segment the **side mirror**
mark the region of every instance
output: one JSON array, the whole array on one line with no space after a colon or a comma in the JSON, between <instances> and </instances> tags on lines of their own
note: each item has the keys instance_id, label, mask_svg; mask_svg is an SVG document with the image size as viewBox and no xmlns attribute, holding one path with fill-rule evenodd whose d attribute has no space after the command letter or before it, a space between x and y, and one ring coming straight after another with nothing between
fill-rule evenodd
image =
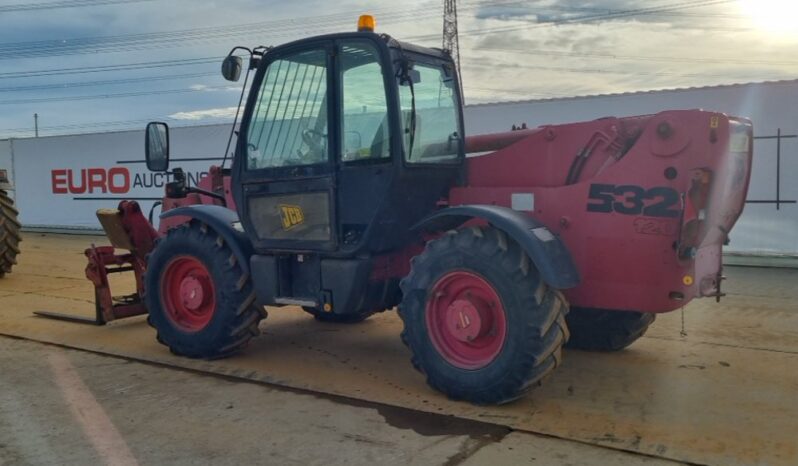
<instances>
[{"instance_id":1,"label":"side mirror","mask_svg":"<svg viewBox=\"0 0 798 466\"><path fill-rule=\"evenodd\" d=\"M399 84L402 86L406 86L418 84L421 82L421 76L419 71L414 69L406 69L399 77Z\"/></svg>"},{"instance_id":2,"label":"side mirror","mask_svg":"<svg viewBox=\"0 0 798 466\"><path fill-rule=\"evenodd\" d=\"M242 67L242 58L238 56L232 55L228 55L224 60L222 64L222 75L226 80L234 82L238 81L241 73Z\"/></svg>"},{"instance_id":3,"label":"side mirror","mask_svg":"<svg viewBox=\"0 0 798 466\"><path fill-rule=\"evenodd\" d=\"M408 73L409 80L412 81L413 84L417 84L421 83L421 75L419 71L414 69L410 69Z\"/></svg>"},{"instance_id":4,"label":"side mirror","mask_svg":"<svg viewBox=\"0 0 798 466\"><path fill-rule=\"evenodd\" d=\"M145 155L147 168L152 171L160 172L167 171L169 166L169 133L168 124L161 122L149 122L146 129Z\"/></svg>"}]
</instances>

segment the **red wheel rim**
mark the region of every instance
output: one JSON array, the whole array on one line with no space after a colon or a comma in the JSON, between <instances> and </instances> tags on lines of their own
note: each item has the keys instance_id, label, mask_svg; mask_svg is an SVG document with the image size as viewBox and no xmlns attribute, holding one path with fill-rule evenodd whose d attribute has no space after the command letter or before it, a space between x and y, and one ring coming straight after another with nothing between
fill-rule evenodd
<instances>
[{"instance_id":1,"label":"red wheel rim","mask_svg":"<svg viewBox=\"0 0 798 466\"><path fill-rule=\"evenodd\" d=\"M171 260L164 269L162 281L162 295L167 317L183 331L196 332L207 326L213 316L215 307L215 289L211 275L205 265L195 258L188 256L180 256Z\"/></svg>"},{"instance_id":2,"label":"red wheel rim","mask_svg":"<svg viewBox=\"0 0 798 466\"><path fill-rule=\"evenodd\" d=\"M473 273L465 271L454 271L443 276L432 286L426 307L426 321L432 343L441 356L450 364L459 368L473 370L485 367L497 357L503 346L507 331L505 311L497 292L485 279Z\"/></svg>"}]
</instances>

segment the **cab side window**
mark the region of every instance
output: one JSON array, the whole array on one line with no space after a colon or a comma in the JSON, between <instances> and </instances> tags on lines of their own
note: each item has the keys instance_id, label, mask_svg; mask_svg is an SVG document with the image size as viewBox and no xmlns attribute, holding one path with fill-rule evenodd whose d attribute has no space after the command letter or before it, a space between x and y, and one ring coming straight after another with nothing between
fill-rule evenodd
<instances>
[{"instance_id":1,"label":"cab side window","mask_svg":"<svg viewBox=\"0 0 798 466\"><path fill-rule=\"evenodd\" d=\"M400 101L402 113L403 138L405 151L404 156L407 162L413 164L424 164L457 163L460 151L459 142L461 137L458 133L459 123L458 105L453 72L449 66L416 63L414 69L417 73L417 83L403 83L399 88Z\"/></svg>"}]
</instances>

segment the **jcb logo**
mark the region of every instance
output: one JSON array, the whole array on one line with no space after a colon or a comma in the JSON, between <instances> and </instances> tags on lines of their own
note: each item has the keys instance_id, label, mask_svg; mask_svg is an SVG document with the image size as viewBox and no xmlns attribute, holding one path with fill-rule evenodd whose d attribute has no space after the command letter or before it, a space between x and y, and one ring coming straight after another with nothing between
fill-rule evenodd
<instances>
[{"instance_id":1,"label":"jcb logo","mask_svg":"<svg viewBox=\"0 0 798 466\"><path fill-rule=\"evenodd\" d=\"M280 205L282 225L284 230L289 230L303 223L304 221L304 215L301 207L293 205Z\"/></svg>"}]
</instances>

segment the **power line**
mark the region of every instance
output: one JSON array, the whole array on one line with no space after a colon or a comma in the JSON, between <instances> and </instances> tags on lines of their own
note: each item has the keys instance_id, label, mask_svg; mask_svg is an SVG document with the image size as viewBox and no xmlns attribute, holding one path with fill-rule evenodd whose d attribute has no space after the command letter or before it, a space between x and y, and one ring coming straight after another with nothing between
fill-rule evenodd
<instances>
[{"instance_id":1,"label":"power line","mask_svg":"<svg viewBox=\"0 0 798 466\"><path fill-rule=\"evenodd\" d=\"M215 26L158 32L31 41L15 42L0 44L0 59L14 59L91 53L120 52L158 48L163 48L158 46L174 46L179 42L191 41L196 42L204 42L215 39L248 35L251 39L253 35L277 37L312 31L315 34L337 31L341 25L351 25L354 15L349 11L332 14L275 20L253 23L222 26ZM384 14L379 20L388 24L400 22L439 17L440 12L427 7L376 9ZM500 5L514 2L513 1L496 1ZM478 6L470 6L463 9L474 9Z\"/></svg>"},{"instance_id":2,"label":"power line","mask_svg":"<svg viewBox=\"0 0 798 466\"><path fill-rule=\"evenodd\" d=\"M302 31L312 30L316 33L331 31L333 26L352 22L352 14L347 12L328 15L278 20L227 26L218 26L159 32L53 40L33 41L0 44L0 59L15 59L62 55L127 51L150 49L160 46L175 46L176 43L185 41L204 42L215 39L246 35L250 36L267 34L271 37L287 36ZM437 12L431 15L428 9L404 9L386 14L385 21L416 21L421 18L438 16Z\"/></svg>"},{"instance_id":3,"label":"power line","mask_svg":"<svg viewBox=\"0 0 798 466\"><path fill-rule=\"evenodd\" d=\"M155 118L109 122L102 122L72 125L62 125L39 127L40 133L45 132L44 136L72 135L94 133L99 129L104 128L109 128L103 132L114 131L126 131L143 130L143 125L151 121L160 120L164 120L169 121L172 128L181 127L195 126L196 122L189 120L178 119L167 117L159 117ZM35 130L32 128L11 128L7 129L0 129L0 138L5 139L13 137L24 137L23 135L33 135ZM211 125L215 125L228 124L232 123L232 118L228 119L224 119L203 120L202 126Z\"/></svg>"},{"instance_id":4,"label":"power line","mask_svg":"<svg viewBox=\"0 0 798 466\"><path fill-rule=\"evenodd\" d=\"M517 68L550 71L575 73L606 74L629 75L630 71L626 69L603 69L575 67L557 67L537 65L521 64L515 64L508 66L500 66L477 63L466 64L466 67L490 68L494 70L501 69L513 70ZM642 76L663 77L700 78L732 78L728 73L720 75L685 73L662 71L649 72L639 71L634 71L634 75ZM748 78L737 78L740 79L750 79Z\"/></svg>"},{"instance_id":5,"label":"power line","mask_svg":"<svg viewBox=\"0 0 798 466\"><path fill-rule=\"evenodd\" d=\"M254 29L258 32L268 31L272 36L282 31L286 33L310 26L329 24L345 15L347 21L351 20L351 14L347 12L321 16L255 23L245 25L187 29L189 30L59 40L9 43L0 45L0 59L66 54L90 53L83 48L91 47L91 53L141 50L151 48L164 42L175 42L193 40L203 40L247 33ZM566 19L558 22L539 23L521 26L524 28L556 25L565 22L571 23L597 20L603 18L625 16L636 14L654 14L679 8L695 7L719 3L717 0L713 2L683 3L670 6L632 10L614 10L608 13ZM25 72L0 73L0 78L43 76L62 74L73 74L84 71L80 68L68 70L45 70ZM387 11L387 20L411 18L417 21L419 12L429 12L426 8ZM117 65L104 67L86 67L84 72L97 72L130 69L140 69L132 65ZM176 60L169 63L157 63L163 66L179 66L189 61ZM490 6L504 6L521 3L517 1L493 2ZM490 33L498 30L478 30L467 31L470 35ZM477 9L480 5L470 4L460 9ZM203 58L196 61L209 62L217 58ZM417 36L417 38L428 38L431 36ZM151 67L161 67L152 62ZM150 63L141 65L149 67Z\"/></svg>"},{"instance_id":6,"label":"power line","mask_svg":"<svg viewBox=\"0 0 798 466\"><path fill-rule=\"evenodd\" d=\"M793 65L798 65L798 61L778 61L724 58L710 57L688 57L627 55L610 53L592 53L560 51L508 48L487 46L489 47L479 47L471 50L478 52L482 50L506 52L534 55L565 57L594 58L641 61L676 62L731 64L768 65L774 66Z\"/></svg>"},{"instance_id":7,"label":"power line","mask_svg":"<svg viewBox=\"0 0 798 466\"><path fill-rule=\"evenodd\" d=\"M128 78L112 80L78 82L35 85L8 87L0 87L0 93L5 92L16 92L42 90L49 90L64 89L80 87L88 87L110 85L115 85L137 83L155 81L184 79L215 76L219 73L205 72L203 73L196 73L154 76L146 77Z\"/></svg>"},{"instance_id":8,"label":"power line","mask_svg":"<svg viewBox=\"0 0 798 466\"><path fill-rule=\"evenodd\" d=\"M587 12L605 14L615 13L625 10L620 10L609 8L589 7L566 6L554 4L542 4L540 11L532 11L532 5L529 3L542 3L540 2L531 2L524 0L512 0L507 2L497 3L463 2L463 5L472 6L478 8L506 8L516 6L523 6L529 8L530 14L539 15L541 11ZM646 14L646 16L682 17L695 18L713 18L736 19L747 19L745 15L736 14L703 12L697 13L693 12L677 11L671 11L651 12Z\"/></svg>"},{"instance_id":9,"label":"power line","mask_svg":"<svg viewBox=\"0 0 798 466\"><path fill-rule=\"evenodd\" d=\"M137 34L121 36L106 36L106 38L129 38L135 36L139 42L129 43L119 40L111 44L102 44L102 37L90 39L100 40L96 44L84 43L84 51L75 53L88 53L89 47L91 52L141 50L145 48L156 48L160 44L168 44L172 42L204 41L246 33L231 29L234 27L217 27L216 36L207 32L212 28L197 28L190 30L161 32L158 37L143 38L144 34ZM498 28L483 28L460 33L477 35L523 29L608 20L637 15L651 15L672 13L682 8L695 8L726 3L733 0L717 0L713 1L685 2L656 7L631 10L613 10L609 13L582 16L556 21ZM217 62L222 57L203 57L192 59L170 60L112 65L68 68L0 73L0 79L108 72L144 69L154 69L177 66L199 65ZM298 31L305 26L313 29L315 33L324 32L326 27L337 23L338 19L331 19L332 15L324 15L322 20L307 21L301 24L296 24L303 19L291 20L280 20L271 22L253 23L240 27L261 28L257 33L284 35ZM221 86L201 89L176 89L156 91L145 91L116 94L106 94L65 98L22 99L6 101L0 101L0 105L70 100L86 100L195 92L203 90L214 90L226 88ZM419 14L421 9L406 10L388 17L400 21L406 18L415 20L425 17ZM548 67L553 71L564 71L629 74L628 70L623 71L578 69L555 69ZM649 57L648 60L675 61L683 61L700 60L700 58L690 59L682 59L678 57ZM530 95L526 92L481 88L469 88L491 92L506 92ZM286 21L292 22L283 28L275 27L272 32L263 24L286 23ZM69 83L61 85L46 85L50 88L65 87L80 87L81 83ZM133 80L95 81L94 85L129 82ZM504 51L535 54L544 54L550 51L525 51L508 49ZM0 60L4 53L11 54L11 48L3 48L11 44L0 44ZM646 57L620 56L614 55L610 58L626 59L646 59ZM609 58L601 54L581 54L598 58ZM655 76L686 76L672 74L654 73ZM478 8L467 3L465 7L458 6L461 11L466 8ZM32 90L22 88L6 88L8 93L14 90ZM17 43L32 45L47 41ZM113 124L120 125L124 122L106 122L109 127ZM776 62L764 62L756 64L783 64ZM347 22L351 22L351 15L346 12ZM190 35L181 35L188 31L195 31ZM501 2L505 5L520 2ZM149 78L139 78L134 81L146 80ZM479 50L493 50L490 48L480 48ZM706 75L693 75L691 76L710 77ZM540 67L530 67L534 69L543 69ZM206 33L206 37L199 37ZM434 38L441 37L435 34ZM64 52L52 52L60 54ZM342 16L344 12L337 15ZM795 62L784 62L791 64Z\"/></svg>"},{"instance_id":10,"label":"power line","mask_svg":"<svg viewBox=\"0 0 798 466\"><path fill-rule=\"evenodd\" d=\"M40 130L56 131L61 130L83 129L105 127L126 126L143 124L156 120L161 120L190 123L193 120L175 118L167 116L159 116L157 117L128 120L93 122L73 124L45 126L40 128ZM0 133L19 132L33 131L32 128L24 127L26 128L4 128L0 129ZM232 117L228 118L220 118L209 119L209 121L232 122ZM141 128L135 127L135 129L143 129Z\"/></svg>"},{"instance_id":11,"label":"power line","mask_svg":"<svg viewBox=\"0 0 798 466\"><path fill-rule=\"evenodd\" d=\"M171 94L177 94L228 89L228 86L204 86L200 88L174 89L163 90L141 91L122 93L116 93L92 95L57 97L22 99L0 100L0 105L6 105L29 104L55 102L72 101L95 100L116 98L135 97Z\"/></svg>"},{"instance_id":12,"label":"power line","mask_svg":"<svg viewBox=\"0 0 798 466\"><path fill-rule=\"evenodd\" d=\"M101 127L114 126L138 124L155 120L158 118L154 118L150 119L142 119L118 121L114 121L108 122L109 121L77 124L57 125L42 127L39 129L46 130L78 129L92 127ZM0 129L0 133L19 132L28 132L33 130L27 127L23 128L4 128Z\"/></svg>"},{"instance_id":13,"label":"power line","mask_svg":"<svg viewBox=\"0 0 798 466\"><path fill-rule=\"evenodd\" d=\"M798 61L777 61L710 57L688 57L627 55L611 53L593 53L528 49L522 49L503 47L481 47L471 49L471 52L494 51L532 55L563 57L573 57L599 59L610 59L639 61L733 64L780 66L798 65ZM152 69L209 64L218 64L225 57L221 56L184 59L178 59L111 65L37 70L14 72L0 72L0 79L10 79L67 75L74 75L95 73Z\"/></svg>"},{"instance_id":14,"label":"power line","mask_svg":"<svg viewBox=\"0 0 798 466\"><path fill-rule=\"evenodd\" d=\"M0 13L4 13L39 10L45 10L69 8L99 6L122 4L149 2L155 0L72 0L70 1L57 1L37 3L28 3L5 5L0 5Z\"/></svg>"},{"instance_id":15,"label":"power line","mask_svg":"<svg viewBox=\"0 0 798 466\"><path fill-rule=\"evenodd\" d=\"M92 53L141 50L166 43L175 43L181 41L201 41L244 34L268 32L271 36L285 35L303 29L312 28L319 33L318 26L337 24L344 19L351 21L351 12L284 20L271 21L231 26L197 28L178 31L93 37L58 40L23 42L0 44L0 59L70 54ZM611 19L635 15L648 15L674 11L678 9L689 8L725 3L733 0L713 0L715 1L688 2L649 8L629 10L612 10L606 13L569 18L556 21L504 28L480 29L468 31L469 35L475 35L545 26ZM386 12L387 21L416 19L429 16L421 14L430 10L426 8L414 8ZM505 6L518 3L510 0L510 2L493 2L497 6ZM473 4L464 8L474 9L480 7ZM431 36L416 36L420 38L428 38ZM102 0L106 1L123 1L121 0Z\"/></svg>"},{"instance_id":16,"label":"power line","mask_svg":"<svg viewBox=\"0 0 798 466\"><path fill-rule=\"evenodd\" d=\"M180 59L144 62L113 65L93 66L55 69L48 69L27 71L9 72L0 72L0 79L10 79L49 76L81 74L105 72L124 71L158 68L214 63L220 63L224 56L218 56L216 57L206 57L187 59Z\"/></svg>"},{"instance_id":17,"label":"power line","mask_svg":"<svg viewBox=\"0 0 798 466\"><path fill-rule=\"evenodd\" d=\"M708 6L718 5L731 2L736 0L704 0L702 1L696 1L675 3L661 6L622 10L616 10L610 13L587 15L545 22L538 22L520 25L489 28L481 28L465 31L461 31L461 35L474 36L489 34L493 34L499 32L510 32L556 26L577 24L618 19L642 15ZM433 35L421 35L408 38L414 40L427 40L436 37Z\"/></svg>"}]
</instances>

